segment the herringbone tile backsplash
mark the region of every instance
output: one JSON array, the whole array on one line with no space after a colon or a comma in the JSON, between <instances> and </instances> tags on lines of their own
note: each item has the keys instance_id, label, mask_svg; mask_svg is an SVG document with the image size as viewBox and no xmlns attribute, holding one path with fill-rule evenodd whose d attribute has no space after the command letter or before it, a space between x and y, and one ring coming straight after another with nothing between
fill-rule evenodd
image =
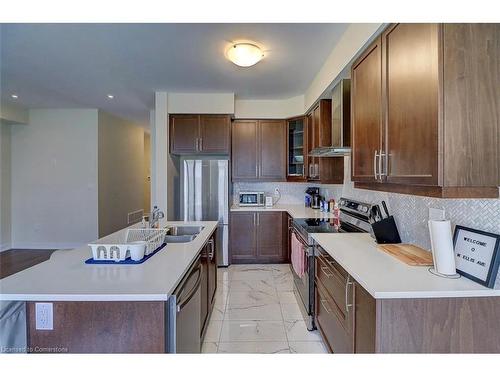
<instances>
[{"instance_id":1,"label":"herringbone tile backsplash","mask_svg":"<svg viewBox=\"0 0 500 375\"><path fill-rule=\"evenodd\" d=\"M493 233L500 233L500 199L446 199L432 198L401 194L379 192L359 189L355 189L350 179L350 157L345 157L345 170L344 185L318 185L303 183L241 183L233 185L233 192L235 199L239 190L264 191L271 195L275 187L279 187L282 194L281 203L298 204L303 204L305 189L309 186L317 186L321 188L321 194L329 198L333 197L338 200L341 196L361 201L378 204L383 200L387 203L390 213L394 216L403 242L412 243L430 250L430 241L427 223L429 215L429 208L445 209L446 216L452 223L453 229L456 224ZM500 289L500 273L498 274L495 288Z\"/></svg>"}]
</instances>

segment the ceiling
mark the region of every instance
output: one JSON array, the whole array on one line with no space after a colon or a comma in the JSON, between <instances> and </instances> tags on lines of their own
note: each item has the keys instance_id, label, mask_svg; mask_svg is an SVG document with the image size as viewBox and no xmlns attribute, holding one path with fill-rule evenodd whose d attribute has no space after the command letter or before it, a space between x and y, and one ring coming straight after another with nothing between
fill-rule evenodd
<instances>
[{"instance_id":1,"label":"ceiling","mask_svg":"<svg viewBox=\"0 0 500 375\"><path fill-rule=\"evenodd\" d=\"M349 24L2 24L1 29L1 90L2 100L13 102L32 108L98 108L147 125L149 110L154 107L154 91L185 92L234 92L238 99L285 99L304 93ZM231 41L252 40L265 50L265 58L255 66L248 68L237 67L226 59L224 53ZM114 100L107 99L107 94L114 94ZM16 100L10 98L13 93L20 97Z\"/></svg>"}]
</instances>

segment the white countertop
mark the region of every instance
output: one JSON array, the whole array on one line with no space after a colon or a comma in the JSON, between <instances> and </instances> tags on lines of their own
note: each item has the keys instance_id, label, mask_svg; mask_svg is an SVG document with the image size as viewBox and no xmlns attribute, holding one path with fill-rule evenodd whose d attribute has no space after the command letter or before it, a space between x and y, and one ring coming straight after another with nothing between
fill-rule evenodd
<instances>
[{"instance_id":1,"label":"white countertop","mask_svg":"<svg viewBox=\"0 0 500 375\"><path fill-rule=\"evenodd\" d=\"M217 226L217 222L173 222L163 221L160 226L177 225L200 225L205 227L192 242L186 243L169 243L166 247L142 264L134 265L93 265L83 263L92 256L90 249L87 245L71 250L61 250L54 252L49 260L0 280L0 300L13 301L142 301L167 300ZM126 232L126 228L103 238L104 241L111 241L115 238L122 238ZM131 227L141 227L140 224Z\"/></svg>"},{"instance_id":2,"label":"white countertop","mask_svg":"<svg viewBox=\"0 0 500 375\"><path fill-rule=\"evenodd\" d=\"M241 211L286 211L293 218L332 218L334 213L326 212L322 212L318 209L307 208L303 205L293 204L276 204L272 208L248 206L243 206L233 205L230 210L234 212Z\"/></svg>"},{"instance_id":3,"label":"white countertop","mask_svg":"<svg viewBox=\"0 0 500 375\"><path fill-rule=\"evenodd\" d=\"M376 299L401 298L432 298L500 296L500 290L486 288L464 277L457 279L448 279L433 275L428 271L429 267L423 266L409 266L377 248L376 242L369 234L349 233L339 233L337 234L311 234L315 241L326 251L365 289Z\"/></svg>"}]
</instances>

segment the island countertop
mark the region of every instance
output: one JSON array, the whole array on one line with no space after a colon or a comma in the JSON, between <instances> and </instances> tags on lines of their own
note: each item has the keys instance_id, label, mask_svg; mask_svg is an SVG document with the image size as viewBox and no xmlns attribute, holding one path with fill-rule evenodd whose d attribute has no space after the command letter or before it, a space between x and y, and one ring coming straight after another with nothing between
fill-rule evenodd
<instances>
[{"instance_id":1,"label":"island countertop","mask_svg":"<svg viewBox=\"0 0 500 375\"><path fill-rule=\"evenodd\" d=\"M163 249L142 264L130 265L100 265L84 264L85 260L91 258L91 251L87 245L71 250L61 250L54 252L49 260L0 280L0 300L11 301L156 301L167 300L200 252L202 248L217 227L217 221L203 222L175 222L161 221L161 227L172 225L199 225L204 227L193 241L186 243L170 243ZM123 229L103 238L108 243L114 239L123 238L127 229L140 227L140 223L128 228Z\"/></svg>"},{"instance_id":2,"label":"island countertop","mask_svg":"<svg viewBox=\"0 0 500 375\"><path fill-rule=\"evenodd\" d=\"M458 279L449 279L440 277L430 273L427 266L410 266L400 261L388 254L378 249L375 241L369 234L351 233L337 233L335 234L312 234L313 239L330 255L368 292L376 299L413 298L481 297L487 297L500 296L500 289L489 289L462 276Z\"/></svg>"}]
</instances>

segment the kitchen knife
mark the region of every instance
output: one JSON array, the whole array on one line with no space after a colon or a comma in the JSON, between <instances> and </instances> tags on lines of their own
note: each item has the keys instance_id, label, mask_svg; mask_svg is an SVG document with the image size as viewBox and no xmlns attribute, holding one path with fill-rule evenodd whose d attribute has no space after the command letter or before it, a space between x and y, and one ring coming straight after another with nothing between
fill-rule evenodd
<instances>
[{"instance_id":1,"label":"kitchen knife","mask_svg":"<svg viewBox=\"0 0 500 375\"><path fill-rule=\"evenodd\" d=\"M390 216L388 210L387 206L385 202L386 201L383 201L381 202L385 213L388 218Z\"/></svg>"},{"instance_id":2,"label":"kitchen knife","mask_svg":"<svg viewBox=\"0 0 500 375\"><path fill-rule=\"evenodd\" d=\"M377 205L376 205L377 221L381 221L382 219L382 214L379 206Z\"/></svg>"}]
</instances>

